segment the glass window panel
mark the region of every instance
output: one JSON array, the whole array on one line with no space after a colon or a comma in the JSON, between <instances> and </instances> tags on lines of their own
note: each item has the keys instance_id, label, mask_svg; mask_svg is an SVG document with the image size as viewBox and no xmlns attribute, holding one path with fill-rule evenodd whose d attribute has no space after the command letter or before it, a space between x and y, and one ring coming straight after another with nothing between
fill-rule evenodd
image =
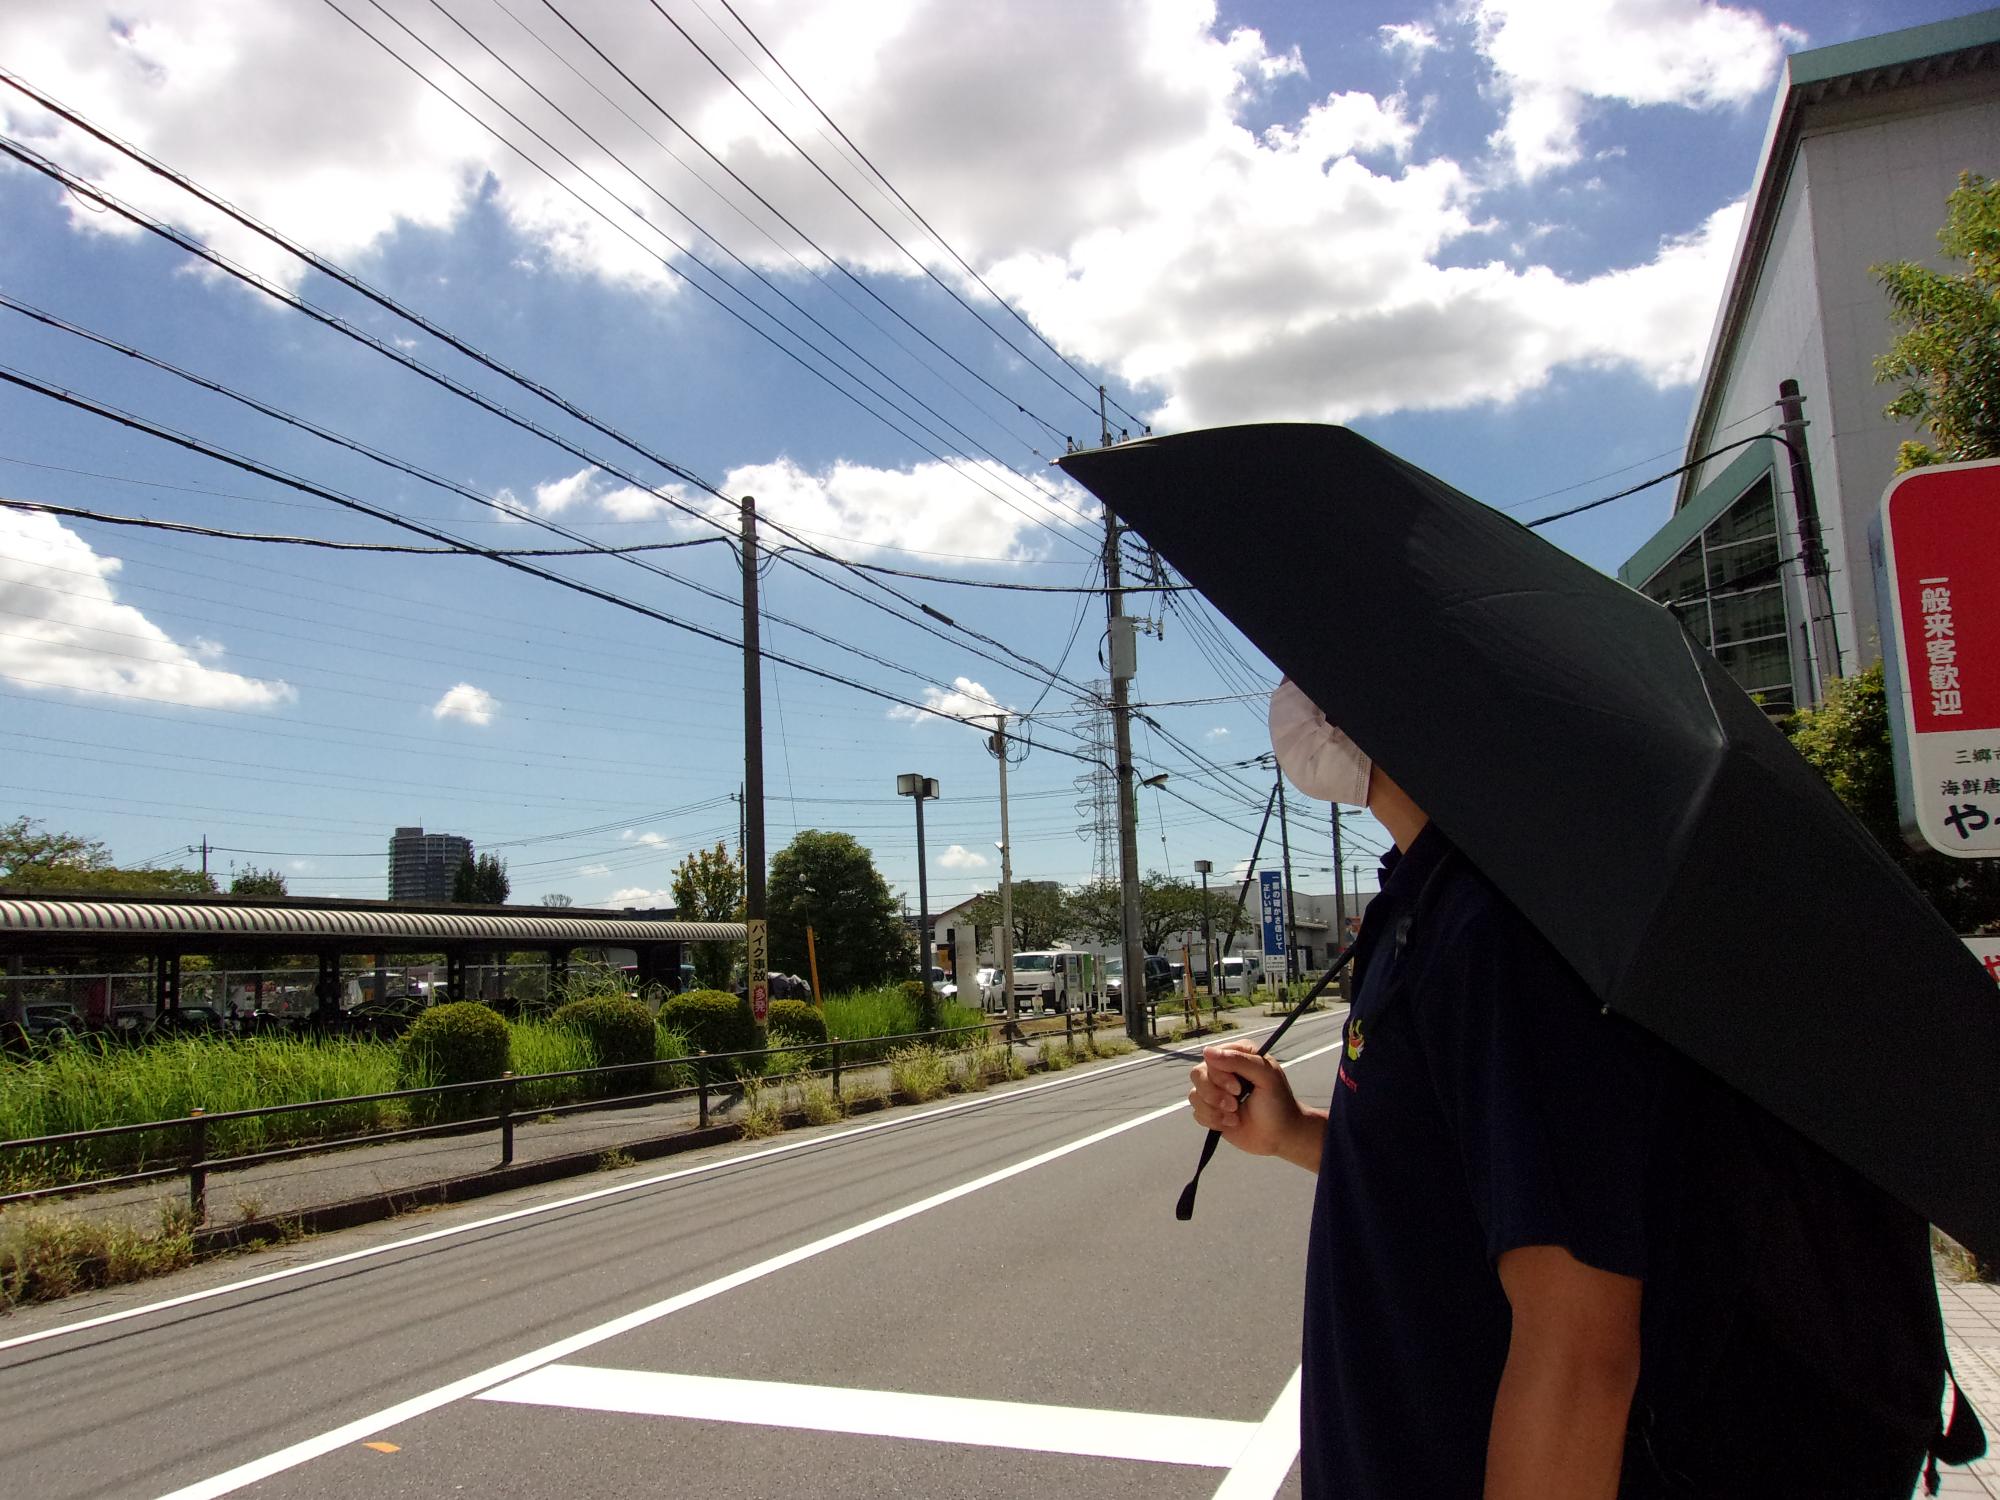
<instances>
[{"instance_id":1,"label":"glass window panel","mask_svg":"<svg viewBox=\"0 0 2000 1500\"><path fill-rule=\"evenodd\" d=\"M1788 638L1779 637L1768 640L1722 646L1716 650L1717 658L1745 690L1752 693L1790 690L1790 663Z\"/></svg>"},{"instance_id":2,"label":"glass window panel","mask_svg":"<svg viewBox=\"0 0 2000 1500\"><path fill-rule=\"evenodd\" d=\"M1706 530L1705 535L1711 547L1775 534L1777 530L1773 487L1768 473L1727 508Z\"/></svg>"},{"instance_id":3,"label":"glass window panel","mask_svg":"<svg viewBox=\"0 0 2000 1500\"><path fill-rule=\"evenodd\" d=\"M1751 541L1720 546L1711 545L1707 550L1707 565L1709 588L1715 591L1755 586L1775 580L1780 556L1777 537L1768 537Z\"/></svg>"},{"instance_id":4,"label":"glass window panel","mask_svg":"<svg viewBox=\"0 0 2000 1500\"><path fill-rule=\"evenodd\" d=\"M1704 592L1701 545L1698 539L1686 547L1642 586L1642 592L1657 602L1665 603L1697 597Z\"/></svg>"},{"instance_id":5,"label":"glass window panel","mask_svg":"<svg viewBox=\"0 0 2000 1500\"><path fill-rule=\"evenodd\" d=\"M1704 648L1709 648L1712 644L1709 612L1706 601L1699 599L1692 603L1680 606L1671 610L1692 638Z\"/></svg>"},{"instance_id":6,"label":"glass window panel","mask_svg":"<svg viewBox=\"0 0 2000 1500\"><path fill-rule=\"evenodd\" d=\"M1776 585L1747 592L1716 596L1710 602L1715 642L1723 645L1768 636L1784 636L1787 626L1782 590Z\"/></svg>"}]
</instances>

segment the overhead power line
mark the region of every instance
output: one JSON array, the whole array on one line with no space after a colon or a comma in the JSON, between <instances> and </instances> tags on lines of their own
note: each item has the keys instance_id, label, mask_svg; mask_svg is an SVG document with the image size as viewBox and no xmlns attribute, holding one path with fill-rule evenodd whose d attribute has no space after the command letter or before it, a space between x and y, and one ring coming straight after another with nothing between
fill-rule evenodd
<instances>
[{"instance_id":1,"label":"overhead power line","mask_svg":"<svg viewBox=\"0 0 2000 1500\"><path fill-rule=\"evenodd\" d=\"M627 228L478 115L331 0L323 1L390 57L558 188L730 317L847 400L947 466L957 468L950 456L932 449L753 322L722 297L687 274L671 259L643 243ZM945 437L717 273L677 239L617 193L380 4L380 0L369 0L388 20L450 72L569 167L665 241L688 262L716 278L723 290L737 297L863 389L948 448ZM1023 481L1019 491L1049 510L1058 510L1027 476L954 426L943 415L822 322L669 199L436 0L432 6L498 64L640 184L803 317L971 446ZM975 473L960 468L964 478L1028 520L1081 547L1042 517L1022 510Z\"/></svg>"},{"instance_id":2,"label":"overhead power line","mask_svg":"<svg viewBox=\"0 0 2000 1500\"><path fill-rule=\"evenodd\" d=\"M723 537L619 546L528 549L479 549L467 546L424 546L357 542L277 534L243 532L148 518L125 516L53 503L0 497L0 507L28 512L37 512L107 524L151 529L219 539L301 546L342 551L413 555L455 555L471 557L534 557L612 555L723 544Z\"/></svg>"},{"instance_id":3,"label":"overhead power line","mask_svg":"<svg viewBox=\"0 0 2000 1500\"><path fill-rule=\"evenodd\" d=\"M810 94L728 0L721 0L722 6L820 118L837 134L905 211L933 238L971 278L1066 366L1089 386L1097 384L982 277L886 176L874 162ZM1109 404L1144 428L1144 420L1112 397Z\"/></svg>"},{"instance_id":4,"label":"overhead power line","mask_svg":"<svg viewBox=\"0 0 2000 1500\"><path fill-rule=\"evenodd\" d=\"M114 212L281 303L397 363L437 385L636 488L652 493L667 505L731 536L713 516L653 488L628 470L597 455L373 335L279 287L234 262L184 232L140 212L103 189L6 137L0 137L0 149L75 192L101 203ZM575 540L586 539L534 513L511 508L466 487L388 457L299 418L124 345L63 323L65 329L284 421L486 506ZM1048 680L1051 671L1040 663L881 582L774 522L769 527L795 542L801 550L844 569L918 613L1006 653L1022 666L996 660L978 647L944 635L917 619L902 615L873 600L865 601L890 615L1009 670L1020 671L1023 665L1039 680ZM594 421L592 425L663 466L669 463ZM536 384L490 361L483 361L533 392ZM735 503L713 486L697 479L696 485L730 505ZM825 584L851 594L855 592L809 569L801 569ZM631 558L626 559L655 572L662 570ZM0 81L15 82L0 68Z\"/></svg>"},{"instance_id":5,"label":"overhead power line","mask_svg":"<svg viewBox=\"0 0 2000 1500\"><path fill-rule=\"evenodd\" d=\"M480 553L503 565L740 652L744 643L726 635L517 558L505 556L365 502L209 444L67 390L44 383L5 366L0 366L0 380L168 443L450 545ZM767 650L764 658L928 716L961 723L955 716L843 675ZM1057 753L1088 761L1083 754L1052 747Z\"/></svg>"}]
</instances>

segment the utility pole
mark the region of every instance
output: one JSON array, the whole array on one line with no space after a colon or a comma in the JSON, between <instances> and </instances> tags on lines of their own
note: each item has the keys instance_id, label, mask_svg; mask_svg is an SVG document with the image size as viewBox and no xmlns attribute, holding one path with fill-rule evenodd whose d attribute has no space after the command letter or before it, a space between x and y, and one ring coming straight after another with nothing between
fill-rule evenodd
<instances>
[{"instance_id":1,"label":"utility pole","mask_svg":"<svg viewBox=\"0 0 2000 1500\"><path fill-rule=\"evenodd\" d=\"M1808 659L1815 704L1824 703L1827 681L1844 673L1831 596L1829 567L1823 542L1813 477L1808 458L1806 424L1802 414L1803 399L1798 381L1788 378L1780 382L1778 406L1782 417L1778 430L1785 440L1797 532L1807 624Z\"/></svg>"},{"instance_id":2,"label":"utility pole","mask_svg":"<svg viewBox=\"0 0 2000 1500\"><path fill-rule=\"evenodd\" d=\"M1122 530L1108 505L1105 509L1105 558L1107 601L1107 633L1117 789L1122 910L1122 956L1125 1021L1128 1037L1137 1042L1147 1038L1137 830L1135 776L1131 758L1129 681L1136 668L1136 645L1132 625L1124 616L1119 538ZM1110 447L1105 390L1099 387L1102 446Z\"/></svg>"},{"instance_id":3,"label":"utility pole","mask_svg":"<svg viewBox=\"0 0 2000 1500\"><path fill-rule=\"evenodd\" d=\"M209 873L209 855L211 851L211 846L206 834L204 834L199 849L202 860L202 874L206 877Z\"/></svg>"},{"instance_id":4,"label":"utility pole","mask_svg":"<svg viewBox=\"0 0 2000 1500\"><path fill-rule=\"evenodd\" d=\"M1001 906L1001 924L998 942L998 955L1010 1037L1017 1013L1013 981L1013 954L1011 848L1008 818L1006 714L996 715L996 729L989 742L989 749L998 761L1001 837L999 848L1002 861L1000 896Z\"/></svg>"},{"instance_id":5,"label":"utility pole","mask_svg":"<svg viewBox=\"0 0 2000 1500\"><path fill-rule=\"evenodd\" d=\"M743 679L745 765L742 813L747 940L746 945L746 987L754 1011L761 1022L768 997L768 930L766 926L766 874L762 727L761 720L761 651L759 637L758 568L755 499L745 495L741 501L741 558L743 577Z\"/></svg>"},{"instance_id":6,"label":"utility pole","mask_svg":"<svg viewBox=\"0 0 2000 1500\"><path fill-rule=\"evenodd\" d=\"M1331 835L1336 904L1334 943L1329 955L1329 963L1334 953L1347 944L1347 934L1345 912L1345 883L1343 878L1342 819L1341 804L1331 803Z\"/></svg>"},{"instance_id":7,"label":"utility pole","mask_svg":"<svg viewBox=\"0 0 2000 1500\"><path fill-rule=\"evenodd\" d=\"M1282 863L1287 905L1284 962L1286 982L1292 977L1292 960L1296 937L1296 905L1289 840L1287 806L1282 768L1277 768L1274 755L1274 773L1276 777L1280 822Z\"/></svg>"}]
</instances>

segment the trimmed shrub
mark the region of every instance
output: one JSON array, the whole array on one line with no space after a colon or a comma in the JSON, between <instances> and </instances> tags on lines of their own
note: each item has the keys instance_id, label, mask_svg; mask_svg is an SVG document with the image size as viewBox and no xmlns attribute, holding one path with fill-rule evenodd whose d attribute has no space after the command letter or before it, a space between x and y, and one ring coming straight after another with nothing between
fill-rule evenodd
<instances>
[{"instance_id":1,"label":"trimmed shrub","mask_svg":"<svg viewBox=\"0 0 2000 1500\"><path fill-rule=\"evenodd\" d=\"M658 1054L658 1040L652 1015L643 1003L623 995L595 995L570 1001L555 1010L550 1023L583 1036L596 1066L610 1066L654 1061ZM593 1093L612 1094L644 1092L654 1086L651 1070L638 1070L591 1079Z\"/></svg>"},{"instance_id":2,"label":"trimmed shrub","mask_svg":"<svg viewBox=\"0 0 2000 1500\"><path fill-rule=\"evenodd\" d=\"M708 1052L735 1052L756 1050L765 1043L747 998L719 991L695 990L675 997L664 1003L658 1017L659 1025L681 1032L696 1049Z\"/></svg>"},{"instance_id":3,"label":"trimmed shrub","mask_svg":"<svg viewBox=\"0 0 2000 1500\"><path fill-rule=\"evenodd\" d=\"M781 1040L789 1042L825 1041L829 1035L826 1019L820 1010L810 1002L793 999L773 999L768 1005L766 1026L772 1046ZM769 1072L774 1074L826 1066L830 1063L830 1048L811 1048L772 1056Z\"/></svg>"},{"instance_id":4,"label":"trimmed shrub","mask_svg":"<svg viewBox=\"0 0 2000 1500\"><path fill-rule=\"evenodd\" d=\"M657 1055L657 1039L653 1017L642 1002L622 996L596 996L570 1001L555 1010L550 1023L577 1031L584 1036L599 1067L653 1061Z\"/></svg>"},{"instance_id":5,"label":"trimmed shrub","mask_svg":"<svg viewBox=\"0 0 2000 1500\"><path fill-rule=\"evenodd\" d=\"M825 1041L828 1036L828 1027L823 1013L810 1002L793 999L777 999L770 1002L767 1012L766 1025L769 1032L780 1032L799 1040Z\"/></svg>"},{"instance_id":6,"label":"trimmed shrub","mask_svg":"<svg viewBox=\"0 0 2000 1500\"><path fill-rule=\"evenodd\" d=\"M511 1038L507 1022L488 1006L470 1001L440 1004L424 1010L399 1042L399 1074L406 1087L447 1085L497 1079L509 1067ZM429 1100L419 1114L451 1114L477 1106L474 1096L461 1095Z\"/></svg>"}]
</instances>

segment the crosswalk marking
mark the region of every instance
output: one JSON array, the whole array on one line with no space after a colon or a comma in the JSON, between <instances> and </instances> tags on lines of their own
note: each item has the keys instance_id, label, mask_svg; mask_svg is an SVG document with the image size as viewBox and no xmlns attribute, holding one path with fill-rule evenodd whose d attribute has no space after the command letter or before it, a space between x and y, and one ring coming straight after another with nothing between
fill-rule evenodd
<instances>
[{"instance_id":1,"label":"crosswalk marking","mask_svg":"<svg viewBox=\"0 0 2000 1500\"><path fill-rule=\"evenodd\" d=\"M1262 1423L1114 1410L1089 1409L936 1395L561 1364L551 1364L481 1394L479 1400L891 1438L1213 1468L1234 1468L1263 1429Z\"/></svg>"}]
</instances>

